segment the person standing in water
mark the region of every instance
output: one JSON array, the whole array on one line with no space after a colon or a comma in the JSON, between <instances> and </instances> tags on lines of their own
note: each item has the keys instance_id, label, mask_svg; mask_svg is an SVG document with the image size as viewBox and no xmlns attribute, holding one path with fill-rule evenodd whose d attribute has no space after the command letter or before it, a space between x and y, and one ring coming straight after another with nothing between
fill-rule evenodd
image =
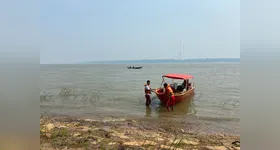
<instances>
[{"instance_id":1,"label":"person standing in water","mask_svg":"<svg viewBox=\"0 0 280 150\"><path fill-rule=\"evenodd\" d=\"M146 102L146 106L149 106L151 103L151 96L150 98L151 92L155 91L152 89L151 90L150 84L150 80L147 80L147 83L144 85L145 89L144 87Z\"/></svg>"},{"instance_id":2,"label":"person standing in water","mask_svg":"<svg viewBox=\"0 0 280 150\"><path fill-rule=\"evenodd\" d=\"M168 113L170 110L170 106L173 112L173 107L175 104L175 98L174 93L171 87L166 83L164 83L165 92L164 93L167 99L167 104L166 102Z\"/></svg>"}]
</instances>

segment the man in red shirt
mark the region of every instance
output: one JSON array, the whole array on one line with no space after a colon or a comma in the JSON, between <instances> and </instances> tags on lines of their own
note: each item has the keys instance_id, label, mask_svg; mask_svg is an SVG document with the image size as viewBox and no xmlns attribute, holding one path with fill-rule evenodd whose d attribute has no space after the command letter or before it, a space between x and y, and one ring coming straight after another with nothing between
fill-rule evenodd
<instances>
[{"instance_id":1,"label":"man in red shirt","mask_svg":"<svg viewBox=\"0 0 280 150\"><path fill-rule=\"evenodd\" d=\"M175 104L175 98L174 93L171 87L166 83L164 83L164 93L160 93L163 94L164 94L166 99L167 99L166 106L169 113L170 110L170 106L173 112L173 107Z\"/></svg>"}]
</instances>

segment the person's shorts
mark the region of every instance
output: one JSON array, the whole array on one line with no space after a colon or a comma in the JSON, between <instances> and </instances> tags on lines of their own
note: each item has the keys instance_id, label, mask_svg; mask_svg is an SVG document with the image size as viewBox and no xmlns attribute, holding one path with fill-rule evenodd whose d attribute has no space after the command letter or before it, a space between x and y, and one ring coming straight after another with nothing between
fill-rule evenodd
<instances>
[{"instance_id":1,"label":"person's shorts","mask_svg":"<svg viewBox=\"0 0 280 150\"><path fill-rule=\"evenodd\" d=\"M168 106L174 106L175 104L175 96L174 95L170 97L170 100Z\"/></svg>"},{"instance_id":2,"label":"person's shorts","mask_svg":"<svg viewBox=\"0 0 280 150\"><path fill-rule=\"evenodd\" d=\"M147 101L151 101L150 95L146 94L145 96Z\"/></svg>"}]
</instances>

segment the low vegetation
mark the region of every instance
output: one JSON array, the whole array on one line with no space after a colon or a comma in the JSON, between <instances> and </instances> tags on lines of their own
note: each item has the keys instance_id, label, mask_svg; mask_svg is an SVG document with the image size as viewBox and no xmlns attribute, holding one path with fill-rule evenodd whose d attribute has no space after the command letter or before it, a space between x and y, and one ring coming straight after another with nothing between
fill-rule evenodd
<instances>
[{"instance_id":1,"label":"low vegetation","mask_svg":"<svg viewBox=\"0 0 280 150\"><path fill-rule=\"evenodd\" d=\"M40 135L41 149L47 150L54 149L79 149L81 150L92 149L148 149L152 150L159 149L163 150L172 149L182 150L195 149L218 149L222 150L231 149L240 149L240 142L239 144L240 137L235 135L229 135L217 134L213 135L205 134L197 134L186 130L183 125L179 124L175 127L170 125L167 121L136 119L138 120L126 119L95 120L87 119L80 119L65 117L60 117L42 116L40 120ZM173 121L172 124L176 124Z\"/></svg>"}]
</instances>

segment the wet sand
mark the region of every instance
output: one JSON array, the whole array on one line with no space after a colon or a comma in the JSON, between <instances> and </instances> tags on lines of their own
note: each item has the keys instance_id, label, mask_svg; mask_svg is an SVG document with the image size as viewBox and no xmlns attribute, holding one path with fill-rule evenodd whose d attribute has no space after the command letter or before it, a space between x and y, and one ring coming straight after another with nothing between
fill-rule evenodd
<instances>
[{"instance_id":1,"label":"wet sand","mask_svg":"<svg viewBox=\"0 0 280 150\"><path fill-rule=\"evenodd\" d=\"M204 132L199 124L173 119L138 118L122 118L118 117L112 118L105 118L91 119L63 116L47 115L41 116L40 123L40 147L42 150L61 149L78 149L82 150L87 149L149 149L153 150L158 149L174 149L181 150L196 149L207 150L215 149L219 150L236 149L240 149L240 137L239 133Z\"/></svg>"}]
</instances>

